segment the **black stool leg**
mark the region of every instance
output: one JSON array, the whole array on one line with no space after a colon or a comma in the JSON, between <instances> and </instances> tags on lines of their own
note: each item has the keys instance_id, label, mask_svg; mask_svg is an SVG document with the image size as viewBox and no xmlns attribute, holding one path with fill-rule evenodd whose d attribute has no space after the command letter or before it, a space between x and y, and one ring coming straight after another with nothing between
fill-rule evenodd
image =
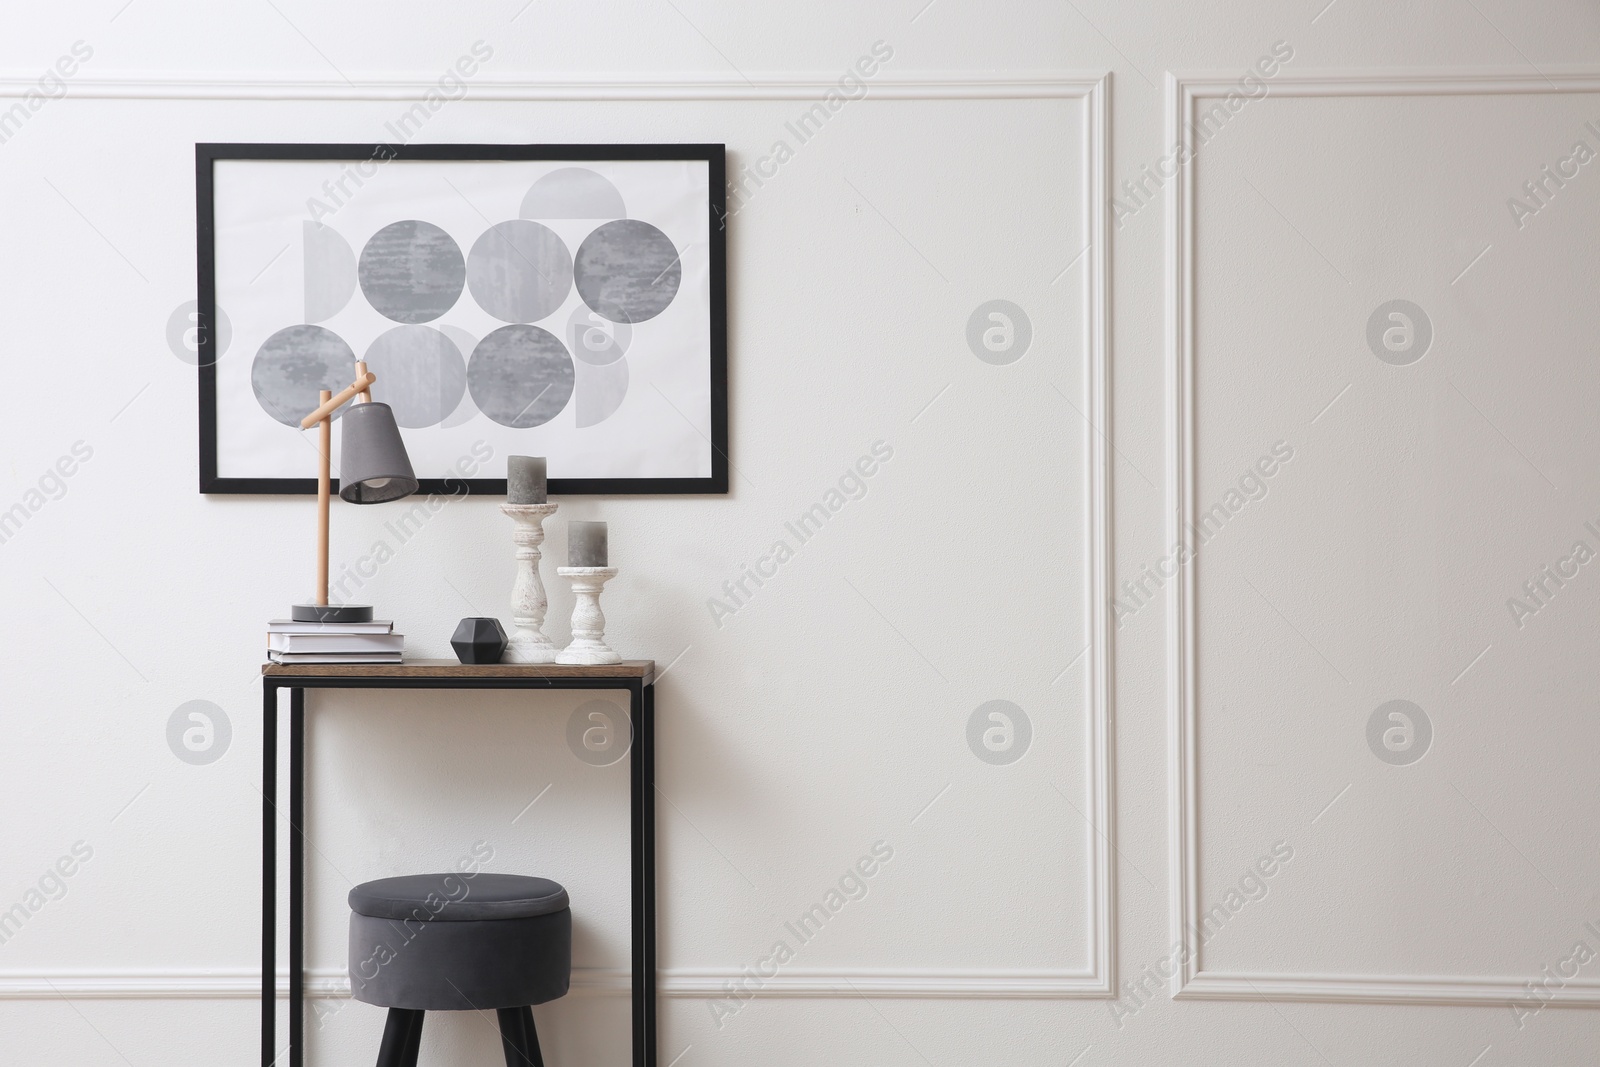
<instances>
[{"instance_id":1,"label":"black stool leg","mask_svg":"<svg viewBox=\"0 0 1600 1067\"><path fill-rule=\"evenodd\" d=\"M403 1057L400 1067L417 1067L420 1050L420 1044L425 1014L423 1010L417 1010L412 1013L414 1017L410 1027Z\"/></svg>"},{"instance_id":2,"label":"black stool leg","mask_svg":"<svg viewBox=\"0 0 1600 1067\"><path fill-rule=\"evenodd\" d=\"M538 1042L531 1007L497 1009L497 1013L507 1067L545 1067Z\"/></svg>"},{"instance_id":3,"label":"black stool leg","mask_svg":"<svg viewBox=\"0 0 1600 1067\"><path fill-rule=\"evenodd\" d=\"M530 1007L526 1006L522 1008L529 1053L533 1067L545 1067L537 1036L534 1017Z\"/></svg>"},{"instance_id":4,"label":"black stool leg","mask_svg":"<svg viewBox=\"0 0 1600 1067\"><path fill-rule=\"evenodd\" d=\"M414 1067L416 1060L416 1049L420 1036L423 1012L399 1008L390 1008L379 1053L376 1067Z\"/></svg>"}]
</instances>

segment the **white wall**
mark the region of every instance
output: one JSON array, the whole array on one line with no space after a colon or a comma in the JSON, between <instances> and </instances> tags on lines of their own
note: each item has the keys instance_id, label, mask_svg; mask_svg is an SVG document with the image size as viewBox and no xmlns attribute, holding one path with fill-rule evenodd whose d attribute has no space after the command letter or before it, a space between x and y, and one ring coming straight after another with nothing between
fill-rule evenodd
<instances>
[{"instance_id":1,"label":"white wall","mask_svg":"<svg viewBox=\"0 0 1600 1067\"><path fill-rule=\"evenodd\" d=\"M773 8L728 3L211 4L109 3L13 15L0 50L13 98L80 40L94 55L0 147L7 232L3 510L76 445L93 455L0 546L5 739L0 909L22 901L59 857L93 851L0 949L0 1046L7 1062L245 1064L255 1055L261 623L306 592L312 509L305 499L198 496L193 371L168 348L167 316L193 294L193 141L368 141L477 39L495 50L470 92L428 123L426 142L726 141L735 167L768 154L787 120L880 40L895 52L871 86L748 200L729 234L734 492L720 498L567 499L561 516L607 518L623 575L606 594L616 646L672 666L659 687L662 1063L1122 1063L1585 1064L1599 1031L1600 959L1582 965L1548 1010L1512 1006L1581 942L1600 954L1587 689L1594 601L1584 567L1519 627L1505 600L1600 524L1590 436L1593 251L1600 201L1587 165L1519 228L1505 201L1582 139L1600 151L1600 79L1563 75L1593 60L1598 17L1577 5L1470 4L1418 12L1374 5L914 3ZM310 964L319 987L337 985L349 882L450 863L485 840L495 869L548 872L573 888L582 991L538 1013L552 1063L626 1061L625 779L573 759L562 738L578 698L313 696ZM449 506L363 590L430 656L462 614L507 614L509 526L489 499ZM868 489L720 628L705 602L879 440L894 451ZM754 999L735 1005L715 994L880 840L894 858ZM1266 98L1245 102L1166 187L1118 191L1170 153L1181 109L1209 105L1278 44ZM356 1062L375 1054L381 1012L332 995L315 1000L310 1063ZM1405 367L1379 361L1365 337L1373 310L1395 298L1421 306L1434 333L1427 355ZM1020 361L995 367L967 347L968 316L997 297L1026 309L1034 339ZM193 767L168 750L167 720L190 699L223 707L234 733L223 758ZM1425 758L1384 763L1368 745L1368 718L1390 699L1414 701L1432 724ZM999 698L1024 708L1033 736L1021 760L996 766L968 747L974 709ZM424 1061L496 1063L492 1032L470 1015L430 1021ZM1186 527L1219 502L1230 517L1175 580L1152 581ZM358 557L383 532L381 507L335 513L335 559ZM1222 905L1197 956L1169 967L1184 927ZM1283 441L1260 491L1239 479ZM553 590L557 634L571 598Z\"/></svg>"}]
</instances>

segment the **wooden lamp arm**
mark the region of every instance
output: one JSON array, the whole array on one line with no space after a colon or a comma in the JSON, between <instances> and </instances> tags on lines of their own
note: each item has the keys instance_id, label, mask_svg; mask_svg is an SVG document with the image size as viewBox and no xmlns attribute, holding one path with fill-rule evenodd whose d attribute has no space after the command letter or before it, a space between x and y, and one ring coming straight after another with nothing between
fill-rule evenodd
<instances>
[{"instance_id":1,"label":"wooden lamp arm","mask_svg":"<svg viewBox=\"0 0 1600 1067\"><path fill-rule=\"evenodd\" d=\"M370 401L370 387L376 380L376 375L366 371L364 363L357 363L358 376L352 384L323 402L302 420L301 425L302 429L310 429L329 417L343 405L359 395L366 401Z\"/></svg>"},{"instance_id":2,"label":"wooden lamp arm","mask_svg":"<svg viewBox=\"0 0 1600 1067\"><path fill-rule=\"evenodd\" d=\"M320 390L320 405L302 420L302 429L309 429L320 424L318 448L320 461L318 484L317 570L313 602L320 607L328 605L329 563L329 515L331 495L331 415L344 404L359 396L363 402L371 402L370 388L377 378L367 370L366 362L356 362L357 377L351 385L335 395L326 390Z\"/></svg>"},{"instance_id":3,"label":"wooden lamp arm","mask_svg":"<svg viewBox=\"0 0 1600 1067\"><path fill-rule=\"evenodd\" d=\"M314 604L325 607L328 603L329 571L329 529L331 489L331 455L332 439L330 418L323 418L319 430L319 444L318 514L317 525L317 571L314 589ZM320 396L324 407L331 403L329 390L321 390Z\"/></svg>"}]
</instances>

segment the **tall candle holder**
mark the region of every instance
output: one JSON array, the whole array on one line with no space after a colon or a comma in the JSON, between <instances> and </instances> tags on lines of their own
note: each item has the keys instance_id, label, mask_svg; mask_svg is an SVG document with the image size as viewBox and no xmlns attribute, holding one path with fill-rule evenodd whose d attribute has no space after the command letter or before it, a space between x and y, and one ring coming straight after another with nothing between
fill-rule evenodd
<instances>
[{"instance_id":1,"label":"tall candle holder","mask_svg":"<svg viewBox=\"0 0 1600 1067\"><path fill-rule=\"evenodd\" d=\"M600 665L621 663L621 656L604 641L605 618L598 602L605 583L619 572L615 567L568 567L557 567L557 573L570 580L575 596L575 601L571 624L572 642L556 656L555 662L563 664Z\"/></svg>"},{"instance_id":2,"label":"tall candle holder","mask_svg":"<svg viewBox=\"0 0 1600 1067\"><path fill-rule=\"evenodd\" d=\"M522 504L504 503L500 509L516 523L513 537L516 547L517 573L512 593L512 615L515 632L510 638L502 661L510 663L541 664L558 662L556 645L541 631L548 611L547 593L540 574L541 548L545 538L543 522L559 508L556 503Z\"/></svg>"}]
</instances>

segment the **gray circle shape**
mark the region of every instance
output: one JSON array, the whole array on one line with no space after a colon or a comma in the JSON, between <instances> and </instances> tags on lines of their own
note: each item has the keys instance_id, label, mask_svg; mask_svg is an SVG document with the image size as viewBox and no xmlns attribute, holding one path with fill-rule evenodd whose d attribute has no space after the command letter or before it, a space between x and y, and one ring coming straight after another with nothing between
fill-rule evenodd
<instances>
[{"instance_id":1,"label":"gray circle shape","mask_svg":"<svg viewBox=\"0 0 1600 1067\"><path fill-rule=\"evenodd\" d=\"M538 179L525 195L520 208L520 217L532 219L613 219L625 217L626 209L620 193L608 179L587 168L569 167L555 170Z\"/></svg>"},{"instance_id":2,"label":"gray circle shape","mask_svg":"<svg viewBox=\"0 0 1600 1067\"><path fill-rule=\"evenodd\" d=\"M1408 300L1394 299L1378 306L1370 315L1366 327L1366 337L1369 348L1378 359L1390 365L1405 366L1419 361L1429 350L1433 337L1433 328L1429 316L1420 306Z\"/></svg>"},{"instance_id":3,"label":"gray circle shape","mask_svg":"<svg viewBox=\"0 0 1600 1067\"><path fill-rule=\"evenodd\" d=\"M1419 706L1408 700L1396 699L1386 702L1375 709L1367 721L1366 736L1369 747L1375 756L1384 763L1396 766L1406 766L1421 760L1431 748L1433 729L1429 717Z\"/></svg>"},{"instance_id":4,"label":"gray circle shape","mask_svg":"<svg viewBox=\"0 0 1600 1067\"><path fill-rule=\"evenodd\" d=\"M454 411L448 414L440 424L444 429L453 428L466 423L477 417L479 413L468 391L464 389L460 401ZM446 324L438 328L450 339L460 353L471 353L476 347L478 338L458 326Z\"/></svg>"},{"instance_id":5,"label":"gray circle shape","mask_svg":"<svg viewBox=\"0 0 1600 1067\"><path fill-rule=\"evenodd\" d=\"M456 344L441 331L427 326L409 325L395 327L380 335L369 347L364 358L378 379L377 396L391 407L399 426L407 428L430 427L441 423L456 410L466 390L466 363Z\"/></svg>"},{"instance_id":6,"label":"gray circle shape","mask_svg":"<svg viewBox=\"0 0 1600 1067\"><path fill-rule=\"evenodd\" d=\"M349 345L337 334L321 325L300 324L280 330L269 337L258 350L251 369L251 385L259 404L268 415L283 425L299 428L301 419L319 406L319 390L338 392L350 384L355 374L355 356ZM333 414L334 421L341 417L342 409Z\"/></svg>"},{"instance_id":7,"label":"gray circle shape","mask_svg":"<svg viewBox=\"0 0 1600 1067\"><path fill-rule=\"evenodd\" d=\"M668 307L678 292L682 273L678 250L660 229L641 220L626 219L605 223L590 233L580 245L574 264L574 280L581 298L594 311L614 323L639 323L655 317Z\"/></svg>"},{"instance_id":8,"label":"gray circle shape","mask_svg":"<svg viewBox=\"0 0 1600 1067\"><path fill-rule=\"evenodd\" d=\"M369 239L361 253L358 268L359 283L370 306L389 319L406 324L419 324L437 319L457 303L466 281L466 265L456 241L440 227L420 220L401 220L383 227Z\"/></svg>"},{"instance_id":9,"label":"gray circle shape","mask_svg":"<svg viewBox=\"0 0 1600 1067\"><path fill-rule=\"evenodd\" d=\"M628 753L632 742L632 727L628 714L613 702L595 698L576 707L567 722L566 739L569 749L578 760L591 766L602 767L616 763Z\"/></svg>"},{"instance_id":10,"label":"gray circle shape","mask_svg":"<svg viewBox=\"0 0 1600 1067\"><path fill-rule=\"evenodd\" d=\"M166 337L169 349L178 359L191 366L200 366L200 341L205 333L205 326L196 301L187 301L175 308L166 323ZM225 354L231 342L231 324L225 312L219 306L216 310L217 324L211 362L215 363Z\"/></svg>"},{"instance_id":11,"label":"gray circle shape","mask_svg":"<svg viewBox=\"0 0 1600 1067\"><path fill-rule=\"evenodd\" d=\"M593 366L607 366L623 358L631 342L631 326L626 323L618 323L605 319L585 305L576 306L567 321L567 338L572 354L576 359Z\"/></svg>"},{"instance_id":12,"label":"gray circle shape","mask_svg":"<svg viewBox=\"0 0 1600 1067\"><path fill-rule=\"evenodd\" d=\"M514 324L497 329L480 340L467 367L467 386L478 409L494 422L517 430L544 425L565 409L573 393L575 378L574 364L562 341L540 326Z\"/></svg>"},{"instance_id":13,"label":"gray circle shape","mask_svg":"<svg viewBox=\"0 0 1600 1067\"><path fill-rule=\"evenodd\" d=\"M467 285L474 299L485 312L505 322L524 323L540 320L555 312L566 300L573 283L573 260L565 244L553 230L537 222L519 219L494 224L477 239L467 257Z\"/></svg>"},{"instance_id":14,"label":"gray circle shape","mask_svg":"<svg viewBox=\"0 0 1600 1067\"><path fill-rule=\"evenodd\" d=\"M993 299L979 305L970 315L966 327L966 338L969 348L977 358L986 363L998 366L1009 365L1021 359L1031 345L1032 335L1031 321L1024 310L1013 302L1001 299Z\"/></svg>"},{"instance_id":15,"label":"gray circle shape","mask_svg":"<svg viewBox=\"0 0 1600 1067\"><path fill-rule=\"evenodd\" d=\"M971 713L966 726L966 737L969 748L980 761L991 765L1002 766L1014 763L1021 759L1031 745L1032 735L1031 721L1021 707L1011 701L996 699L981 704Z\"/></svg>"},{"instance_id":16,"label":"gray circle shape","mask_svg":"<svg viewBox=\"0 0 1600 1067\"><path fill-rule=\"evenodd\" d=\"M175 709L166 724L166 737L169 748L178 759L190 765L201 766L216 762L225 755L231 743L231 722L221 707L209 701L192 699Z\"/></svg>"}]
</instances>

